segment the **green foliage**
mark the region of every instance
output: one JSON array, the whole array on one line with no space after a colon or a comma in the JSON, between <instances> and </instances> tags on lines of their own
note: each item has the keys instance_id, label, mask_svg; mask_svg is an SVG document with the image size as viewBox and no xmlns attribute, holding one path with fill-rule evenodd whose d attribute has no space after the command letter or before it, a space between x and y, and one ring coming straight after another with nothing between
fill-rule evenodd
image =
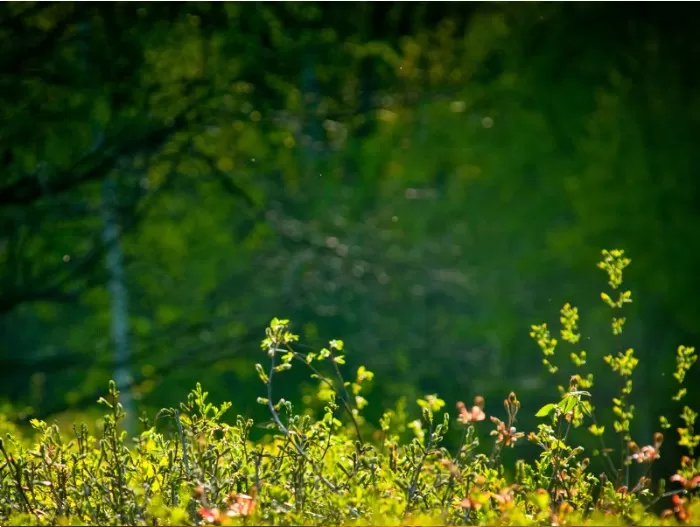
<instances>
[{"instance_id":1,"label":"green foliage","mask_svg":"<svg viewBox=\"0 0 700 527\"><path fill-rule=\"evenodd\" d=\"M697 356L694 348L680 345L678 348L676 360L677 366L674 376L679 383L683 383L687 372L697 360Z\"/></svg>"},{"instance_id":2,"label":"green foliage","mask_svg":"<svg viewBox=\"0 0 700 527\"><path fill-rule=\"evenodd\" d=\"M377 428L361 416L367 401L358 395L374 374L360 366L354 382L344 381L339 352L349 352L343 342L335 339L318 353L300 354L295 349L299 338L289 330L289 320L272 319L262 344L270 366L256 365L268 396L258 401L266 405L272 420L263 439L253 440L254 421L237 415L232 426L224 421L231 404L214 405L199 383L178 408L163 408L152 421L144 415L140 420L143 431L130 441L121 429L125 415L115 383L110 382L107 396L99 400L107 409L96 436L83 425L68 432L38 419L32 420L33 436L9 428L0 445L0 524L57 525L246 525L364 525L393 524L412 525L613 525L688 524L700 513L700 460L693 457L700 438L692 433L697 414L685 405L681 417L686 424L677 443L688 450L675 474L667 480L678 488L666 492L664 479L652 481L651 468L659 458L664 436L657 431L651 443L641 448L629 439L629 429L616 420L614 426L628 441L621 465L603 473L598 476L584 446L573 443L574 429L591 421L589 431L602 442L606 428L597 424L590 399L596 393L578 389L584 381L579 374L572 375L561 401L543 406L535 415L548 420L526 436L541 451L532 464L521 459L509 468L503 450L517 447L526 435L515 427L522 404L513 391L503 401L503 409L490 416L492 442L479 438L486 419L484 398L478 395L471 410L459 401L456 421L447 412L439 416L446 402L434 393L418 399L408 414L400 404L395 411L385 411ZM296 412L285 398L273 403L273 384L295 364L307 369L320 384L316 397L325 405L320 419ZM605 359L627 383L634 370L632 353ZM575 345L577 311L566 305L562 311L564 341ZM552 340L543 324L532 335L548 350ZM682 348L683 372L692 367L692 348ZM460 438L454 451L446 447L446 437L451 430ZM670 499L669 507L658 516L651 508ZM632 464L641 468L636 481L629 478ZM619 419L629 419L618 400ZM409 414L416 412L418 418L405 425ZM413 430L413 438L403 436L406 427Z\"/></svg>"},{"instance_id":3,"label":"green foliage","mask_svg":"<svg viewBox=\"0 0 700 527\"><path fill-rule=\"evenodd\" d=\"M678 339L696 339L700 304L687 292L697 290L698 220L693 194L699 107L688 83L698 43L677 31L678 20L693 20L654 6L654 17L608 5L483 4L471 8L375 3L357 9L316 4L165 4L105 3L89 7L5 2L1 7L0 136L0 268L3 393L32 417L46 417L91 405L114 372L110 351L110 294L105 282L100 186L108 176L117 182L132 349L131 395L150 412L168 403L180 387L202 379L215 397L230 397L238 411L265 411L249 404L258 379L248 364L271 312L282 311L295 321L314 321L294 330L316 351L321 348L320 334L343 335L353 355L336 358L354 369L364 364L383 379L371 393L386 406L402 393L414 398L444 388L443 398L454 399L466 383L492 398L516 388L523 397L544 398L538 362L531 358L521 320L543 319L548 303L578 297L584 330L607 306L591 307L586 267L601 243L618 242L637 254L635 268L646 304L624 304L635 324L623 326L633 349L676 349ZM579 365L605 380L606 368L584 338L573 352ZM286 377L289 399L296 401L316 388L293 373ZM636 390L638 408L666 412L648 390ZM648 378L653 361L645 359L637 375ZM368 406L367 417L380 419L379 406ZM620 391L613 383L601 382L598 391ZM563 371L563 355L546 359ZM625 318L616 316L615 331L621 332Z\"/></svg>"}]
</instances>

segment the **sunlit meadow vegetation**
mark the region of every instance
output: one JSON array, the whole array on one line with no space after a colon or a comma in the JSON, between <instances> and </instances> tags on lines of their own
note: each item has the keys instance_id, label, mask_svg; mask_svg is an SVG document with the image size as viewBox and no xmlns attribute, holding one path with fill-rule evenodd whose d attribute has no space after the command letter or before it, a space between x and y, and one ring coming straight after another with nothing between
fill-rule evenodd
<instances>
[{"instance_id":1,"label":"sunlit meadow vegetation","mask_svg":"<svg viewBox=\"0 0 700 527\"><path fill-rule=\"evenodd\" d=\"M622 288L624 271L631 261L620 250L604 251L599 267L607 274L609 288L600 298L611 309L610 328L621 344L603 360L619 378L619 394L611 401L597 400L595 379L587 370L587 353L580 348L579 311L568 303L561 310L561 328L555 330L544 324L531 326L531 335L542 350L543 373L561 381L551 403L539 408L519 400L515 392L505 393L501 411L486 416L484 398L463 386L464 398L474 403L456 402L456 415L449 415L447 403L434 393L417 400L414 405L387 410L376 425L362 417L369 402L362 395L367 384L377 380L364 366L353 372L344 372L344 342L335 339L318 352L300 353L288 321L273 319L266 332L261 353L265 360L255 366L263 387L258 402L269 410L270 421L261 425L268 433L258 441L250 439L256 425L244 416L226 417L231 403L213 404L199 383L182 404L139 419L143 430L132 439L119 426L125 416L115 384L111 382L107 396L99 400L107 409L96 436L83 424L66 429L33 419L34 434L23 434L10 423L0 419L3 436L0 445L0 524L198 525L290 524L321 525L435 524L562 525L665 525L688 524L700 518L700 460L695 456L700 437L694 430L697 414L685 401L684 377L697 360L694 348L678 346L674 376L678 386L676 415L656 416L658 431L651 437L632 437L634 372L639 363L634 351L623 346L625 305L633 301L631 292ZM321 415L295 408L275 389L277 378L292 368L306 368L318 385L317 397L325 406ZM687 452L669 479L654 477L655 462L664 454L664 445L675 442ZM524 442L534 443L540 450L538 458L509 465L502 454ZM520 430L517 418L523 413L535 414L541 421L536 430ZM602 407L612 403L614 421L599 422L594 402ZM576 440L590 433L599 441L598 449L587 451ZM447 433L461 438L455 451L442 446Z\"/></svg>"}]
</instances>

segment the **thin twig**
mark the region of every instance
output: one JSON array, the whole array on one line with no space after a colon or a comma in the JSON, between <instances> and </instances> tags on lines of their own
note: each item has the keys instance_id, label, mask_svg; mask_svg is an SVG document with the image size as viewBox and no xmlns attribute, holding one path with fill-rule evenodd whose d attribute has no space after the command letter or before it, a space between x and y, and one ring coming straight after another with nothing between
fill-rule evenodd
<instances>
[{"instance_id":1,"label":"thin twig","mask_svg":"<svg viewBox=\"0 0 700 527\"><path fill-rule=\"evenodd\" d=\"M27 497L21 482L22 477L20 467L12 457L6 451L2 438L0 438L0 450L5 458L9 466L13 468L15 472L14 482L18 492L21 496L24 502L28 512L39 518L39 516L33 508Z\"/></svg>"},{"instance_id":2,"label":"thin twig","mask_svg":"<svg viewBox=\"0 0 700 527\"><path fill-rule=\"evenodd\" d=\"M275 361L277 349L276 344L271 357L271 364L268 376L267 383L268 407L275 423L279 429L286 437L299 455L305 459L312 467L314 471L321 481L333 491L337 490L335 486L321 474L314 462L307 455L302 449L300 445L297 445L296 441L292 439L290 431L283 425L275 408L272 402L272 380L275 369Z\"/></svg>"},{"instance_id":3,"label":"thin twig","mask_svg":"<svg viewBox=\"0 0 700 527\"><path fill-rule=\"evenodd\" d=\"M327 378L320 373L320 371L306 361L302 355L288 347L287 350L294 354L294 358L305 364L322 382L337 393L336 388ZM349 403L341 394L338 395L342 404L343 408L349 416L352 422L356 432L360 446L364 446L358 422L356 420ZM340 378L342 383L342 375Z\"/></svg>"}]
</instances>

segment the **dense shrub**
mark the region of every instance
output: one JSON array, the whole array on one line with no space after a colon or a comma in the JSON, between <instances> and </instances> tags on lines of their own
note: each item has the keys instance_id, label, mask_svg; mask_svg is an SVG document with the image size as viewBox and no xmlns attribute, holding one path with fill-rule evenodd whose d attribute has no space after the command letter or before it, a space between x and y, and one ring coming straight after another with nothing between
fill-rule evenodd
<instances>
[{"instance_id":1,"label":"dense shrub","mask_svg":"<svg viewBox=\"0 0 700 527\"><path fill-rule=\"evenodd\" d=\"M571 380L554 402L539 409L522 406L515 393L506 394L500 414L487 416L480 395L469 406L458 401L456 420L443 411L446 403L434 394L418 400L419 418L409 422L404 408L386 412L376 428L363 419L363 387L374 375L361 366L348 381L343 377L344 345L332 340L327 348L303 355L295 350L296 336L289 332L287 321L274 319L261 345L268 364L255 365L266 392L258 401L269 409L271 421L265 425L271 433L259 442L250 440L253 422L240 416L227 425L222 418L231 405L214 406L199 384L180 407L163 409L152 419L141 417L143 431L131 441L120 427L124 414L114 382L110 384L108 396L99 400L108 409L97 438L83 425L69 433L34 419L35 438L23 438L11 424L0 420L5 438L0 442L0 521L4 524L178 525L183 524L501 524L505 525L658 524L688 523L700 519L700 463L694 454L700 438L693 430L697 413L682 403L685 374L697 359L693 348L681 346L677 351L678 400L682 425L675 440L688 451L667 486L665 480L652 481L651 470L663 450L664 441L673 441L668 418L660 417L660 432L635 444L629 427L635 415L631 401L633 372L638 363L631 349L604 358L621 380L621 393L612 401L615 419L609 429L599 423L590 398L595 386L593 377L585 372L586 352L571 351ZM317 396L326 406L321 418L298 413L274 391L274 379L296 364L308 368L320 386ZM630 263L621 251L605 251L599 267L607 273L612 292L600 295L615 313L611 323L612 333L621 335L626 318L616 315L631 300L631 292L620 290L624 268ZM531 334L542 350L546 371L556 373L553 359L561 345L546 324L531 327ZM505 450L528 440L542 449L534 463L519 461L511 468L501 460ZM576 349L579 338L577 309L567 304L561 311L561 340ZM571 430L582 427L600 440L600 448L590 453L570 441ZM533 411L543 422L529 434L517 429L517 415L523 411ZM462 440L454 453L442 445L446 434L454 427ZM590 468L592 455L602 456L609 470L599 475ZM614 458L604 439L616 435L622 447ZM660 516L652 510L668 501ZM409 441L401 441L407 430L413 435Z\"/></svg>"}]
</instances>

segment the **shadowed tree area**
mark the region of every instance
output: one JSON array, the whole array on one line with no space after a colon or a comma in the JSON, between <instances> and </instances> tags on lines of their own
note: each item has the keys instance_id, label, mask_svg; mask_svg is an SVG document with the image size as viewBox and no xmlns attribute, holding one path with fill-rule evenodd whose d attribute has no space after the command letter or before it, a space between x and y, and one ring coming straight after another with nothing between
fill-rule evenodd
<instances>
[{"instance_id":1,"label":"shadowed tree area","mask_svg":"<svg viewBox=\"0 0 700 527\"><path fill-rule=\"evenodd\" d=\"M0 394L6 413L19 421L90 411L111 377L130 398L131 414L175 404L200 380L216 399L232 400L237 413L266 415L254 400L263 394L253 365L260 360L260 341L272 316L288 318L308 349L322 349L333 338L343 339L349 367L365 365L376 374L365 415L378 421L383 408L436 391L450 405L479 393L497 407L511 389L532 406L520 426L532 426L532 415L555 391L529 327L544 321L558 328L558 312L567 301L579 307L589 370L599 376L593 401L603 409L619 389L602 357L633 347L641 362L634 375L637 432L651 438L674 387L672 374L677 346L700 344L700 232L697 140L700 135L697 56L700 50L690 9L677 5L450 3L3 3L0 12ZM607 279L594 265L607 247L621 247L632 260L624 282L635 294L621 338L610 334L609 309L599 298ZM312 408L323 408L308 377L291 371L278 390ZM689 399L697 398L697 387L689 382Z\"/></svg>"}]
</instances>

